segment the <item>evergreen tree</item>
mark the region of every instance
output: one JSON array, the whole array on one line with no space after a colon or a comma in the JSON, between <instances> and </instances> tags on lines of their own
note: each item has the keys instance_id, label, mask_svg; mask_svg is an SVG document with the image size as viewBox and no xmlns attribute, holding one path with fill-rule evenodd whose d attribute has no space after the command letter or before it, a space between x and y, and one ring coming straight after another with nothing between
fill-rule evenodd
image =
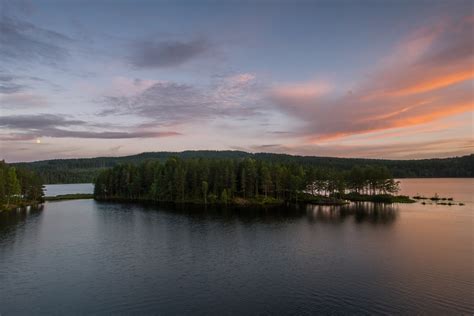
<instances>
[{"instance_id":1,"label":"evergreen tree","mask_svg":"<svg viewBox=\"0 0 474 316\"><path fill-rule=\"evenodd\" d=\"M207 204L208 186L209 188L208 183L207 181L203 181L202 184L202 191L204 202L204 204Z\"/></svg>"},{"instance_id":2,"label":"evergreen tree","mask_svg":"<svg viewBox=\"0 0 474 316\"><path fill-rule=\"evenodd\" d=\"M20 195L21 191L20 183L17 177L15 168L9 168L7 172L6 183L7 208L9 206L10 202L16 202L20 199Z\"/></svg>"},{"instance_id":3,"label":"evergreen tree","mask_svg":"<svg viewBox=\"0 0 474 316\"><path fill-rule=\"evenodd\" d=\"M13 205L21 205L42 202L43 200L43 193L42 182L39 176L35 173L29 170L22 168L15 168L10 166L3 161L0 161L0 210L5 208L7 209Z\"/></svg>"},{"instance_id":4,"label":"evergreen tree","mask_svg":"<svg viewBox=\"0 0 474 316\"><path fill-rule=\"evenodd\" d=\"M258 199L263 196L288 201L298 201L298 197L302 192L342 197L349 192L358 193L368 192L372 194L381 193L396 193L398 189L398 183L394 181L387 168L378 166L353 167L350 171L332 169L328 169L292 163L285 163L262 161L247 158L243 159L183 159L172 157L162 165L159 161L152 162L148 161L136 166L131 164L118 165L113 168L100 173L96 180L95 195L97 199L111 199L118 198L176 202L216 202L227 203L237 197L248 199Z\"/></svg>"}]
</instances>

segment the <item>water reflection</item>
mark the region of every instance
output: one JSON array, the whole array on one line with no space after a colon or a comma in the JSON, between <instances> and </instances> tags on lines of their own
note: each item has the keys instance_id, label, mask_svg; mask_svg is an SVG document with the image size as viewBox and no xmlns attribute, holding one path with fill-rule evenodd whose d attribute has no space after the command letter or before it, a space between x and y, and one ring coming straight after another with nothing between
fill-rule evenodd
<instances>
[{"instance_id":1,"label":"water reflection","mask_svg":"<svg viewBox=\"0 0 474 316\"><path fill-rule=\"evenodd\" d=\"M381 224L385 225L393 223L397 219L398 207L390 204L363 202L359 202L357 203L353 203L341 206L332 206L310 205L306 206L306 215L311 222L320 222L337 224L345 221L350 218L353 218L355 223L362 223L367 222L371 224Z\"/></svg>"},{"instance_id":2,"label":"water reflection","mask_svg":"<svg viewBox=\"0 0 474 316\"><path fill-rule=\"evenodd\" d=\"M26 235L32 236L37 234L39 225L32 225L33 229L29 228L31 223L40 221L42 217L44 205L38 205L36 206L26 207L15 210L0 212L0 253L4 252L5 253L16 245L20 245L28 239L24 236Z\"/></svg>"},{"instance_id":3,"label":"water reflection","mask_svg":"<svg viewBox=\"0 0 474 316\"><path fill-rule=\"evenodd\" d=\"M28 219L40 216L45 206L41 204L42 205L30 206L24 208L20 208L16 210L0 212L0 241L2 238L2 234L3 234L10 230L14 230L17 226L24 222Z\"/></svg>"},{"instance_id":4,"label":"water reflection","mask_svg":"<svg viewBox=\"0 0 474 316\"><path fill-rule=\"evenodd\" d=\"M8 314L101 314L134 313L192 314L199 310L204 314L266 314L285 313L308 314L320 313L355 314L473 314L472 296L472 242L472 213L467 207L451 208L440 206L434 212L421 204L386 204L355 203L343 206L292 205L281 207L255 207L251 208L147 205L119 203L98 203L93 200L71 200L44 204L46 209L4 213L0 214L0 312Z\"/></svg>"},{"instance_id":5,"label":"water reflection","mask_svg":"<svg viewBox=\"0 0 474 316\"><path fill-rule=\"evenodd\" d=\"M187 217L193 220L215 220L223 222L229 222L238 221L244 223L267 223L290 222L306 218L311 223L317 222L337 224L353 218L355 224L369 223L375 225L387 225L391 224L396 220L398 212L398 206L395 204L391 204L364 202L358 202L345 205L329 206L318 205L296 204L280 206L255 206L251 207L219 206L180 205L160 204L117 204L113 203L115 211L128 212L135 210L138 208L149 212L158 211ZM112 204L105 202L100 203L105 207L109 206Z\"/></svg>"}]
</instances>

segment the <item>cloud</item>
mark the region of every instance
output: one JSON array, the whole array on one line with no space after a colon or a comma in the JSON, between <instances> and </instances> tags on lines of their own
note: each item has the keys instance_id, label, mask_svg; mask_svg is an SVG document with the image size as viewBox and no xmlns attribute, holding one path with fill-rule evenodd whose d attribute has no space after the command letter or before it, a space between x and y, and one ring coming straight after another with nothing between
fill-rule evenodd
<instances>
[{"instance_id":1,"label":"cloud","mask_svg":"<svg viewBox=\"0 0 474 316\"><path fill-rule=\"evenodd\" d=\"M472 21L466 20L439 24L416 31L394 49L394 54L385 58L373 72L371 76L352 91L343 95L332 94L322 89L312 89L310 84L295 85L291 87L277 87L269 92L270 98L278 109L302 121L304 126L297 133L315 142L323 140L388 129L411 126L430 122L448 116L473 110L474 97L472 87L472 80L474 76L474 45L472 41Z\"/></svg>"},{"instance_id":2,"label":"cloud","mask_svg":"<svg viewBox=\"0 0 474 316\"><path fill-rule=\"evenodd\" d=\"M140 93L158 82L159 81L153 80L146 80L137 78L131 79L124 77L113 77L111 84L111 87L108 92L113 95L124 95L129 96Z\"/></svg>"},{"instance_id":3,"label":"cloud","mask_svg":"<svg viewBox=\"0 0 474 316\"><path fill-rule=\"evenodd\" d=\"M474 140L467 138L448 138L446 139L440 139L432 141L402 142L393 142L384 144L354 145L338 145L334 144L328 145L295 145L273 144L256 145L245 148L237 148L243 150L257 152L289 153L298 155L319 156L344 157L351 158L373 158L396 159L416 159L438 157L448 157L468 155L471 154L474 148Z\"/></svg>"},{"instance_id":4,"label":"cloud","mask_svg":"<svg viewBox=\"0 0 474 316\"><path fill-rule=\"evenodd\" d=\"M49 143L44 143L38 144L35 142L0 142L0 148L2 148L1 154L1 158L4 159L8 162L33 161L58 158L58 157L65 158L69 157L73 158L78 156L79 154L84 155L86 149L82 146L74 146L74 144L66 145L57 145Z\"/></svg>"},{"instance_id":5,"label":"cloud","mask_svg":"<svg viewBox=\"0 0 474 316\"><path fill-rule=\"evenodd\" d=\"M158 42L148 41L138 42L134 44L132 55L130 57L130 61L132 65L138 68L150 68L171 67L178 66L198 57L199 57L210 50L212 46L208 40L201 38L189 41L166 41Z\"/></svg>"},{"instance_id":6,"label":"cloud","mask_svg":"<svg viewBox=\"0 0 474 316\"><path fill-rule=\"evenodd\" d=\"M19 141L32 140L41 137L64 138L72 138L95 139L123 139L146 138L157 138L182 135L180 133L174 132L157 132L149 131L127 132L116 132L112 131L100 132L78 131L74 131L55 128L47 128L40 131L34 131L27 133L19 133L17 134L13 133L8 135L0 136L0 140L9 141Z\"/></svg>"},{"instance_id":7,"label":"cloud","mask_svg":"<svg viewBox=\"0 0 474 316\"><path fill-rule=\"evenodd\" d=\"M41 63L56 64L60 61L65 60L69 53L66 47L73 39L60 33L39 27L31 23L19 19L15 17L2 14L0 21L0 31L1 37L0 56L3 60L22 61L36 61Z\"/></svg>"},{"instance_id":8,"label":"cloud","mask_svg":"<svg viewBox=\"0 0 474 316\"><path fill-rule=\"evenodd\" d=\"M43 96L29 93L21 92L17 92L13 93L11 90L9 94L0 95L0 108L7 109L15 109L37 107L43 107L48 104L47 99Z\"/></svg>"},{"instance_id":9,"label":"cloud","mask_svg":"<svg viewBox=\"0 0 474 316\"><path fill-rule=\"evenodd\" d=\"M330 91L330 87L327 83L317 82L309 81L311 82L306 82L300 83L283 85L279 86L272 90L272 94L275 98L283 100L287 100L291 102L298 99L298 102L311 102L317 98L322 96L326 94Z\"/></svg>"},{"instance_id":10,"label":"cloud","mask_svg":"<svg viewBox=\"0 0 474 316\"><path fill-rule=\"evenodd\" d=\"M49 127L54 126L69 126L86 125L86 122L81 120L71 120L66 118L62 116L50 114L40 114L38 115L22 115L4 116L0 117L0 127L15 129L40 129Z\"/></svg>"},{"instance_id":11,"label":"cloud","mask_svg":"<svg viewBox=\"0 0 474 316\"><path fill-rule=\"evenodd\" d=\"M172 131L141 130L137 129L130 132L122 131L98 130L96 131L90 130L96 126L81 120L68 119L62 116L49 114L40 114L38 115L22 115L6 116L0 117L0 128L8 129L8 133L0 134L0 139L6 141L12 141L29 140L41 137L66 138L106 139L120 139L143 138L155 138L181 135L180 133ZM80 127L80 130L74 129Z\"/></svg>"},{"instance_id":12,"label":"cloud","mask_svg":"<svg viewBox=\"0 0 474 316\"><path fill-rule=\"evenodd\" d=\"M18 72L14 73L9 72L2 67L0 67L0 97L3 95L16 94L17 96L8 97L8 96L1 100L0 107L10 107L5 103L11 98L13 102L12 106L14 107L18 106L23 107L26 105L18 104L14 101L24 101L28 104L38 105L38 103L44 104L45 98L36 94L31 90L46 87L50 88L56 91L60 91L62 87L48 80L35 76L19 74ZM32 95L32 99L28 102L23 95Z\"/></svg>"},{"instance_id":13,"label":"cloud","mask_svg":"<svg viewBox=\"0 0 474 316\"><path fill-rule=\"evenodd\" d=\"M221 78L207 86L196 86L171 82L157 82L140 92L131 95L124 93L119 96L108 96L104 98L105 108L101 114L106 115L128 115L132 114L152 120L156 122L171 124L182 123L199 119L208 119L226 116L238 117L255 115L258 109L259 98L256 94L257 88L254 82L254 74L239 74L233 76Z\"/></svg>"},{"instance_id":14,"label":"cloud","mask_svg":"<svg viewBox=\"0 0 474 316\"><path fill-rule=\"evenodd\" d=\"M2 94L6 94L17 93L23 91L29 87L27 85L16 82L17 76L12 75L4 73L0 71L0 93Z\"/></svg>"},{"instance_id":15,"label":"cloud","mask_svg":"<svg viewBox=\"0 0 474 316\"><path fill-rule=\"evenodd\" d=\"M31 83L46 82L46 80L33 76L27 76L16 74L12 74L0 68L0 93L5 94L15 93L24 91L30 88Z\"/></svg>"},{"instance_id":16,"label":"cloud","mask_svg":"<svg viewBox=\"0 0 474 316\"><path fill-rule=\"evenodd\" d=\"M0 69L0 110L5 109L13 110L45 107L49 104L48 99L45 95L37 93L35 90L40 89L45 86L50 87L56 91L59 91L60 87L57 85L47 80L34 76L14 74Z\"/></svg>"}]
</instances>

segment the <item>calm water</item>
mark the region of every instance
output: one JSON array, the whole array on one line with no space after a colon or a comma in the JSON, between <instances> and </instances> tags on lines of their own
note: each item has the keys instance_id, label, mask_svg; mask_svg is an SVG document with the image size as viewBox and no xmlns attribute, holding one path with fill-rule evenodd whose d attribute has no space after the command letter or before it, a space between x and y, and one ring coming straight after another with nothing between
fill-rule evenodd
<instances>
[{"instance_id":1,"label":"calm water","mask_svg":"<svg viewBox=\"0 0 474 316\"><path fill-rule=\"evenodd\" d=\"M312 207L258 210L175 209L131 204L99 203L92 200L47 202L43 209L0 214L0 311L1 315L32 313L58 314L131 312L176 314L191 313L203 314L280 313L309 314L317 312L358 313L381 313L470 314L474 313L473 238L473 206L471 202L463 206L404 204L389 206L364 204L341 207ZM436 193L468 201L474 183L472 179L405 180L402 185L403 191L431 195ZM423 192L430 185L436 192Z\"/></svg>"},{"instance_id":2,"label":"calm water","mask_svg":"<svg viewBox=\"0 0 474 316\"><path fill-rule=\"evenodd\" d=\"M412 196L419 195L427 197L433 197L436 193L441 197L450 197L459 202L465 202L474 203L474 179L470 178L452 179L454 178L444 178L442 179L402 179L400 184L401 194Z\"/></svg>"},{"instance_id":3,"label":"calm water","mask_svg":"<svg viewBox=\"0 0 474 316\"><path fill-rule=\"evenodd\" d=\"M74 194L78 193L83 194L92 194L94 189L94 185L91 183L83 183L79 184L63 184L45 185L44 188L45 196L54 196L68 194Z\"/></svg>"}]
</instances>

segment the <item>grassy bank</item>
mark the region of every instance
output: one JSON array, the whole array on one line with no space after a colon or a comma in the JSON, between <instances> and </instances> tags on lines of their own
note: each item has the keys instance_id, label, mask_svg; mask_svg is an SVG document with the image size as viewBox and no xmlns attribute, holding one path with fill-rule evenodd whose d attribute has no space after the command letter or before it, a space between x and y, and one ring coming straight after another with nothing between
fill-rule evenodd
<instances>
[{"instance_id":1,"label":"grassy bank","mask_svg":"<svg viewBox=\"0 0 474 316\"><path fill-rule=\"evenodd\" d=\"M32 206L36 206L43 203L41 202L43 201L20 201L22 202L11 203L8 205L0 205L0 212L5 211L10 211L15 210L19 208L23 208Z\"/></svg>"},{"instance_id":2,"label":"grassy bank","mask_svg":"<svg viewBox=\"0 0 474 316\"><path fill-rule=\"evenodd\" d=\"M220 199L210 198L205 202L202 200L188 200L178 201L154 200L147 198L131 199L120 197L113 197L105 199L96 198L96 200L103 201L128 202L141 202L164 203L184 204L205 205L218 205L241 206L253 206L276 205L280 205L288 202L293 203L303 203L319 205L344 205L353 202L395 203L413 203L417 201L411 199L407 196L398 196L385 194L373 195L349 194L346 195L342 198L334 196L329 197L320 195L314 195L301 192L298 196L289 201L278 199L272 197L258 196L251 198L234 197L224 202Z\"/></svg>"},{"instance_id":3,"label":"grassy bank","mask_svg":"<svg viewBox=\"0 0 474 316\"><path fill-rule=\"evenodd\" d=\"M158 203L187 204L200 205L218 205L241 206L254 206L277 205L281 205L286 201L269 197L259 196L252 198L243 198L239 197L231 198L226 201L223 201L219 199L210 198L205 202L202 200L187 200L177 201L159 200L155 200L147 198L138 198L132 199L120 197L101 198L95 197L96 200L101 201L128 202L135 202Z\"/></svg>"},{"instance_id":4,"label":"grassy bank","mask_svg":"<svg viewBox=\"0 0 474 316\"><path fill-rule=\"evenodd\" d=\"M415 203L416 201L407 196L399 195L399 196L387 194L367 195L354 193L346 194L343 196L334 196L313 195L308 193L300 192L297 196L288 201L281 199L277 199L272 197L258 196L250 198L246 198L238 197L230 198L226 201L212 197L208 198L206 202L200 199L196 200L184 200L180 201L154 200L147 198L142 198L134 199L119 197L112 197L104 199L95 197L96 200L103 201L130 202L148 202L165 203L184 204L207 205L251 206L274 205L280 205L288 202L295 203L303 203L319 205L344 205L353 202L395 203Z\"/></svg>"},{"instance_id":5,"label":"grassy bank","mask_svg":"<svg viewBox=\"0 0 474 316\"><path fill-rule=\"evenodd\" d=\"M297 202L304 203L320 205L342 205L350 203L346 200L335 197L328 197L320 195L314 195L307 193L299 193Z\"/></svg>"},{"instance_id":6,"label":"grassy bank","mask_svg":"<svg viewBox=\"0 0 474 316\"><path fill-rule=\"evenodd\" d=\"M347 204L350 202L363 202L386 203L413 203L417 201L411 199L407 196L399 195L399 196L387 194L382 194L368 195L364 194L352 193L341 195L332 195L328 197L320 195L314 195L306 193L300 193L298 196L298 201L305 203L323 205L340 205Z\"/></svg>"},{"instance_id":7,"label":"grassy bank","mask_svg":"<svg viewBox=\"0 0 474 316\"><path fill-rule=\"evenodd\" d=\"M414 196L413 195L413 199L419 200L423 200L440 201L451 201L455 200L451 197L441 197L437 194L436 194L432 197L427 197L418 195Z\"/></svg>"},{"instance_id":8,"label":"grassy bank","mask_svg":"<svg viewBox=\"0 0 474 316\"><path fill-rule=\"evenodd\" d=\"M350 201L357 202L361 201L366 202L390 203L415 203L416 201L412 199L409 198L409 196L399 195L382 194L370 195L354 193L349 193L344 196L344 198Z\"/></svg>"},{"instance_id":9,"label":"grassy bank","mask_svg":"<svg viewBox=\"0 0 474 316\"><path fill-rule=\"evenodd\" d=\"M45 201L55 201L66 200L85 199L90 199L94 198L93 194L63 194L65 195L60 195L49 197L44 197Z\"/></svg>"}]
</instances>

